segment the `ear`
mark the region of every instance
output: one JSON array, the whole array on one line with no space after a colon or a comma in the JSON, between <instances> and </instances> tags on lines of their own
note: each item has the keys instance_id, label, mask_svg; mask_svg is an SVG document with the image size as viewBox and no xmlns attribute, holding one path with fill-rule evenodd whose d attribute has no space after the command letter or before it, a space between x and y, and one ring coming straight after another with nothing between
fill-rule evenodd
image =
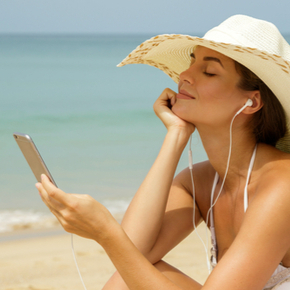
<instances>
[{"instance_id":1,"label":"ear","mask_svg":"<svg viewBox=\"0 0 290 290\"><path fill-rule=\"evenodd\" d=\"M244 114L253 114L258 111L262 108L264 104L263 103L259 89L254 91L250 91L246 93L248 99L251 99L253 103L251 107L246 107L243 111Z\"/></svg>"}]
</instances>

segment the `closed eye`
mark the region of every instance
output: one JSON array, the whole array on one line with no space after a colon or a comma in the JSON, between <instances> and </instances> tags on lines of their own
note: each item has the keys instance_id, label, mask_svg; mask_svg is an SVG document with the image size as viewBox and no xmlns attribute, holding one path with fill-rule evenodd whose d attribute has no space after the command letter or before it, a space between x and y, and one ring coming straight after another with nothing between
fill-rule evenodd
<instances>
[{"instance_id":1,"label":"closed eye","mask_svg":"<svg viewBox=\"0 0 290 290\"><path fill-rule=\"evenodd\" d=\"M205 75L211 77L215 76L217 74L207 73L209 72L204 72Z\"/></svg>"}]
</instances>

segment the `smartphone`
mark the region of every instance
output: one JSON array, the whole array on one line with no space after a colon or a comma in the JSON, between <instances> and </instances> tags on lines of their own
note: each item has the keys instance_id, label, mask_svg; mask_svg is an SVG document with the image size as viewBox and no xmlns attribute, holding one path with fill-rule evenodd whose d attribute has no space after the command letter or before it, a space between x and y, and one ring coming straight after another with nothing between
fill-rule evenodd
<instances>
[{"instance_id":1,"label":"smartphone","mask_svg":"<svg viewBox=\"0 0 290 290\"><path fill-rule=\"evenodd\" d=\"M46 165L39 152L32 139L29 135L21 133L16 132L13 134L15 141L16 141L26 160L36 178L38 182L41 182L41 174L45 174L51 181L56 187L56 184L49 171Z\"/></svg>"}]
</instances>

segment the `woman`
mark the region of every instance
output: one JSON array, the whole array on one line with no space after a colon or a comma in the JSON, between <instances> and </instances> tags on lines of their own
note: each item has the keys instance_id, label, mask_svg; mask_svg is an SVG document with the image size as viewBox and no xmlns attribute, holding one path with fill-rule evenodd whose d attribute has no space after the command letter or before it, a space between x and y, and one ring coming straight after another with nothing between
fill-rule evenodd
<instances>
[{"instance_id":1,"label":"woman","mask_svg":"<svg viewBox=\"0 0 290 290\"><path fill-rule=\"evenodd\" d=\"M290 182L289 127L287 122L290 111L290 63L290 47L275 27L270 23L238 14L228 19L219 26L211 30L202 38L179 35L164 35L153 38L142 44L119 65L131 63L146 63L160 68L178 83L178 94L167 88L154 104L154 110L168 130L159 155L131 203L120 226L105 208L89 196L83 195L67 194L53 186L45 176L37 186L42 198L67 231L96 241L104 248L117 270L103 289L221 289L225 290L290 289ZM203 220L211 228L213 239L212 272L203 286L162 261L162 257L190 233ZM190 166L174 177L176 167L182 152L195 128L199 133L208 157L208 161Z\"/></svg>"}]
</instances>

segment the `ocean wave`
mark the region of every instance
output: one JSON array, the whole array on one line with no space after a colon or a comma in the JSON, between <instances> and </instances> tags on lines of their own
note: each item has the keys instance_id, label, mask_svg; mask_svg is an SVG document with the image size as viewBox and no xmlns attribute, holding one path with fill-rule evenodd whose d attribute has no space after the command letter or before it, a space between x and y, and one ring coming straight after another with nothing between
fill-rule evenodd
<instances>
[{"instance_id":1,"label":"ocean wave","mask_svg":"<svg viewBox=\"0 0 290 290\"><path fill-rule=\"evenodd\" d=\"M0 233L13 232L11 231L30 229L43 229L52 228L60 224L55 217L51 213L35 211L31 210L0 210ZM102 205L106 206L113 216L120 222L128 206L129 201L123 200L105 200Z\"/></svg>"},{"instance_id":2,"label":"ocean wave","mask_svg":"<svg viewBox=\"0 0 290 290\"><path fill-rule=\"evenodd\" d=\"M103 203L103 205L107 207L112 214L113 215L120 214L125 212L129 204L129 201L127 200L105 200L101 203Z\"/></svg>"},{"instance_id":3,"label":"ocean wave","mask_svg":"<svg viewBox=\"0 0 290 290\"><path fill-rule=\"evenodd\" d=\"M25 229L50 228L55 226L59 223L52 214L40 212L29 210L2 210L0 213L0 233L9 232L17 230Z\"/></svg>"}]
</instances>

